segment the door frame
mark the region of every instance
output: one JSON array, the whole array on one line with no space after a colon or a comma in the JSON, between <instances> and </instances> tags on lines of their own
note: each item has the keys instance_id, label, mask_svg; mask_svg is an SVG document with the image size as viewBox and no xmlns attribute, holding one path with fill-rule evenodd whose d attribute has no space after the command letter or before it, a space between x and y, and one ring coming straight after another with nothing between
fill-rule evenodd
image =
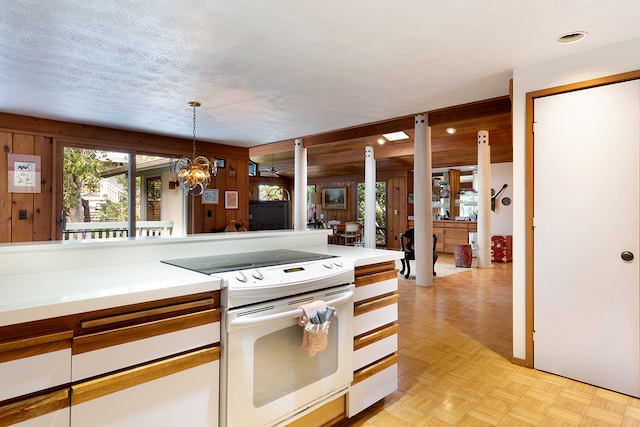
<instances>
[{"instance_id":1,"label":"door frame","mask_svg":"<svg viewBox=\"0 0 640 427\"><path fill-rule=\"evenodd\" d=\"M633 80L640 79L640 70L634 71L550 88L526 93L526 109L525 130L526 134L525 145L525 309L526 313L525 326L525 360L520 362L514 359L514 363L523 365L530 368L534 368L534 288L535 284L534 277L534 236L533 229L534 201L534 118L534 103L535 99L558 94Z\"/></svg>"}]
</instances>

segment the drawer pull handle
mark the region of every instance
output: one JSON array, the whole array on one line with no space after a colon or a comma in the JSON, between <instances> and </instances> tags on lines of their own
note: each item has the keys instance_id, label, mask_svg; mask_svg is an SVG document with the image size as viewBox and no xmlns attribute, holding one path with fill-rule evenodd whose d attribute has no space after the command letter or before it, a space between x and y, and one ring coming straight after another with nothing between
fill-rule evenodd
<instances>
[{"instance_id":1,"label":"drawer pull handle","mask_svg":"<svg viewBox=\"0 0 640 427\"><path fill-rule=\"evenodd\" d=\"M114 324L119 322L130 321L150 316L165 314L182 310L208 307L212 307L215 302L214 298L207 298L207 299L195 301L157 308L118 315L84 321L80 322L83 329Z\"/></svg>"}]
</instances>

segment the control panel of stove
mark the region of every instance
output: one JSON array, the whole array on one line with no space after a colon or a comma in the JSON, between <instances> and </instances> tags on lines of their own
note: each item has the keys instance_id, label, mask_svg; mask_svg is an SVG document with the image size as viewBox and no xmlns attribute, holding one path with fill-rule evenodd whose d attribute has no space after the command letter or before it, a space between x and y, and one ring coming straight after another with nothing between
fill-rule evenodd
<instances>
[{"instance_id":1,"label":"control panel of stove","mask_svg":"<svg viewBox=\"0 0 640 427\"><path fill-rule=\"evenodd\" d=\"M345 261L341 258L331 258L323 260L274 266L247 269L228 272L217 274L228 280L228 286L251 287L279 286L317 279L337 271L344 267Z\"/></svg>"},{"instance_id":2,"label":"control panel of stove","mask_svg":"<svg viewBox=\"0 0 640 427\"><path fill-rule=\"evenodd\" d=\"M263 300L280 298L291 295L353 282L354 278L353 260L337 257L319 260L315 260L281 265L245 269L218 273L212 276L223 278L223 293L231 301L231 306L240 305Z\"/></svg>"}]
</instances>

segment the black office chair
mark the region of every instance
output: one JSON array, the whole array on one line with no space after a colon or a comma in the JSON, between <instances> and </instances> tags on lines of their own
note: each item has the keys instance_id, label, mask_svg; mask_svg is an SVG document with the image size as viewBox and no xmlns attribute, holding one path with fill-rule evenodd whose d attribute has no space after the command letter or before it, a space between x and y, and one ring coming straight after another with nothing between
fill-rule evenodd
<instances>
[{"instance_id":1,"label":"black office chair","mask_svg":"<svg viewBox=\"0 0 640 427\"><path fill-rule=\"evenodd\" d=\"M404 274L406 279L408 279L410 275L410 260L415 260L414 237L414 228L408 228L405 232L400 234L400 239L401 249L404 253L404 258L401 259L402 267L400 274ZM438 258L436 251L437 235L433 233L433 276L436 276L435 268L435 264Z\"/></svg>"}]
</instances>

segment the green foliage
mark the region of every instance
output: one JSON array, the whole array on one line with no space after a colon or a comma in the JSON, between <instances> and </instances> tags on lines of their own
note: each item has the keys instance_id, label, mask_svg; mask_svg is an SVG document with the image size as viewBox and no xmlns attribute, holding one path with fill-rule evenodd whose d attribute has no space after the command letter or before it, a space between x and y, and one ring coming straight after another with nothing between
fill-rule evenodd
<instances>
[{"instance_id":1,"label":"green foliage","mask_svg":"<svg viewBox=\"0 0 640 427\"><path fill-rule=\"evenodd\" d=\"M99 159L95 150L83 149L66 147L64 150L63 163L63 197L64 207L67 212L71 209L80 205L83 191L90 192L94 192L99 190L100 180L100 174L105 168L103 159Z\"/></svg>"},{"instance_id":2,"label":"green foliage","mask_svg":"<svg viewBox=\"0 0 640 427\"><path fill-rule=\"evenodd\" d=\"M387 200L386 181L378 181L376 184L376 227L386 227L386 212ZM358 183L357 192L358 221L364 224L365 184L361 182L362 183ZM378 230L376 233L376 240L380 243L385 243L385 234L383 230Z\"/></svg>"},{"instance_id":3,"label":"green foliage","mask_svg":"<svg viewBox=\"0 0 640 427\"><path fill-rule=\"evenodd\" d=\"M108 200L102 205L97 209L97 216L96 220L100 222L105 221L128 221L128 202L127 198L126 193L120 196L118 202L113 202Z\"/></svg>"}]
</instances>

